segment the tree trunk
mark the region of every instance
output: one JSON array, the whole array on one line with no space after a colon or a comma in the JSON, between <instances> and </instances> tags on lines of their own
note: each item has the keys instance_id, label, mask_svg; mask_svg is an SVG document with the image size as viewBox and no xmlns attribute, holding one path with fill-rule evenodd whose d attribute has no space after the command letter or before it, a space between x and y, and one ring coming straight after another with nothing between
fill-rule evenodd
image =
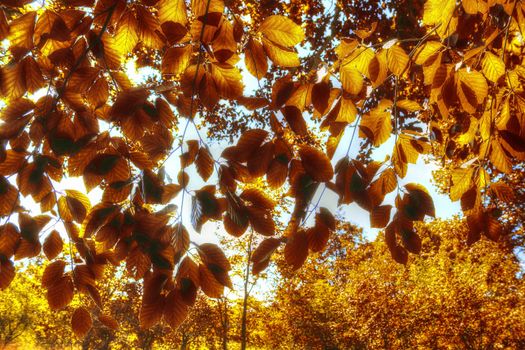
<instances>
[{"instance_id":1,"label":"tree trunk","mask_svg":"<svg viewBox=\"0 0 525 350\"><path fill-rule=\"evenodd\" d=\"M224 299L224 311L222 311L222 306L219 302L219 308L221 316L222 332L222 348L223 350L227 350L228 348L228 321L229 323L228 316L228 306L227 301L228 300Z\"/></svg>"},{"instance_id":2,"label":"tree trunk","mask_svg":"<svg viewBox=\"0 0 525 350\"><path fill-rule=\"evenodd\" d=\"M251 232L248 243L247 252L247 257L245 274L244 285L244 289L243 308L241 324L241 350L246 350L247 342L247 309L249 292L248 290L250 271L250 266L251 254L252 246L253 232Z\"/></svg>"},{"instance_id":3,"label":"tree trunk","mask_svg":"<svg viewBox=\"0 0 525 350\"><path fill-rule=\"evenodd\" d=\"M180 346L180 350L186 350L188 344L188 340L185 334L183 334L182 337L182 341Z\"/></svg>"}]
</instances>

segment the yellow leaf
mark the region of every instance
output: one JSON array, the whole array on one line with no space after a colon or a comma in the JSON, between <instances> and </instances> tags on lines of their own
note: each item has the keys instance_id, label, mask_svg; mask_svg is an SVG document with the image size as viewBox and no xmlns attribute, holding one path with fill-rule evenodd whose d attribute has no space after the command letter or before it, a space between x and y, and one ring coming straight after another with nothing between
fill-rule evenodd
<instances>
[{"instance_id":1,"label":"yellow leaf","mask_svg":"<svg viewBox=\"0 0 525 350\"><path fill-rule=\"evenodd\" d=\"M358 70L362 74L368 77L369 71L369 66L372 60L375 56L375 52L371 48L365 47L359 47L351 52L351 53L343 62L342 66L353 68Z\"/></svg>"},{"instance_id":2,"label":"yellow leaf","mask_svg":"<svg viewBox=\"0 0 525 350\"><path fill-rule=\"evenodd\" d=\"M353 52L356 48L358 44L358 41L354 39L342 39L340 43L335 49L335 51L339 59L344 59Z\"/></svg>"},{"instance_id":3,"label":"yellow leaf","mask_svg":"<svg viewBox=\"0 0 525 350\"><path fill-rule=\"evenodd\" d=\"M438 35L443 38L450 35L455 29L455 25L457 25L457 18L454 22L452 18L456 4L456 0L429 0L424 4L423 24L430 26L440 26L437 30Z\"/></svg>"},{"instance_id":4,"label":"yellow leaf","mask_svg":"<svg viewBox=\"0 0 525 350\"><path fill-rule=\"evenodd\" d=\"M278 15L274 15L265 19L259 28L265 37L277 44L286 47L291 47L301 42L305 38L302 28L291 20L285 17Z\"/></svg>"},{"instance_id":5,"label":"yellow leaf","mask_svg":"<svg viewBox=\"0 0 525 350\"><path fill-rule=\"evenodd\" d=\"M485 1L481 0L462 0L462 4L465 11L465 13L473 15L477 14L479 12L483 14L485 14L487 11L489 7L487 3Z\"/></svg>"},{"instance_id":6,"label":"yellow leaf","mask_svg":"<svg viewBox=\"0 0 525 350\"><path fill-rule=\"evenodd\" d=\"M457 168L452 171L451 174L452 181L452 185L450 189L450 199L453 201L459 200L464 193L471 187L472 183L472 177L474 172L474 168Z\"/></svg>"},{"instance_id":7,"label":"yellow leaf","mask_svg":"<svg viewBox=\"0 0 525 350\"><path fill-rule=\"evenodd\" d=\"M476 111L477 106L483 102L488 93L488 86L485 77L477 71L473 70L468 71L468 70L464 68L457 71L455 75L458 96L462 106L467 112L472 113Z\"/></svg>"},{"instance_id":8,"label":"yellow leaf","mask_svg":"<svg viewBox=\"0 0 525 350\"><path fill-rule=\"evenodd\" d=\"M342 97L341 100L341 104L339 112L335 121L338 122L352 123L355 119L357 114L357 110L354 104L351 99Z\"/></svg>"},{"instance_id":9,"label":"yellow leaf","mask_svg":"<svg viewBox=\"0 0 525 350\"><path fill-rule=\"evenodd\" d=\"M512 166L510 162L501 145L497 139L491 140L490 160L496 168L500 171L504 173L510 173L512 170Z\"/></svg>"},{"instance_id":10,"label":"yellow leaf","mask_svg":"<svg viewBox=\"0 0 525 350\"><path fill-rule=\"evenodd\" d=\"M355 95L356 95L362 90L364 80L362 75L357 69L352 67L349 65L345 65L340 67L340 78L343 89L349 93Z\"/></svg>"},{"instance_id":11,"label":"yellow leaf","mask_svg":"<svg viewBox=\"0 0 525 350\"><path fill-rule=\"evenodd\" d=\"M37 14L34 10L17 17L11 21L10 26L10 30L8 38L11 50L14 48L24 49L28 50L32 48L33 44L33 36L36 16Z\"/></svg>"},{"instance_id":12,"label":"yellow leaf","mask_svg":"<svg viewBox=\"0 0 525 350\"><path fill-rule=\"evenodd\" d=\"M397 101L397 107L404 109L410 112L414 112L418 111L422 109L421 105L415 101L410 100L406 99L401 100Z\"/></svg>"},{"instance_id":13,"label":"yellow leaf","mask_svg":"<svg viewBox=\"0 0 525 350\"><path fill-rule=\"evenodd\" d=\"M158 14L159 19L160 23L171 22L179 23L183 25L187 23L186 9L185 0L160 0L157 5L159 9Z\"/></svg>"},{"instance_id":14,"label":"yellow leaf","mask_svg":"<svg viewBox=\"0 0 525 350\"><path fill-rule=\"evenodd\" d=\"M443 46L440 42L436 41L428 41L418 50L416 52L414 56L414 62L419 65L423 64L431 57L442 48L443 48Z\"/></svg>"},{"instance_id":15,"label":"yellow leaf","mask_svg":"<svg viewBox=\"0 0 525 350\"><path fill-rule=\"evenodd\" d=\"M227 64L214 63L212 65L211 74L216 85L219 95L226 98L235 98L242 95L243 90L242 77L238 68Z\"/></svg>"},{"instance_id":16,"label":"yellow leaf","mask_svg":"<svg viewBox=\"0 0 525 350\"><path fill-rule=\"evenodd\" d=\"M434 80L434 78L439 67L441 66L442 54L441 52L438 53L434 55L433 55L428 59L427 59L423 65L424 83L425 85L429 85L433 84Z\"/></svg>"},{"instance_id":17,"label":"yellow leaf","mask_svg":"<svg viewBox=\"0 0 525 350\"><path fill-rule=\"evenodd\" d=\"M499 57L495 55L490 52L486 52L482 61L482 69L483 73L487 79L493 82L497 82L501 76L503 76L505 72L505 65L503 61Z\"/></svg>"},{"instance_id":18,"label":"yellow leaf","mask_svg":"<svg viewBox=\"0 0 525 350\"><path fill-rule=\"evenodd\" d=\"M409 62L410 58L406 53L403 48L402 49L399 45L395 45L387 50L387 57L388 67L395 75L399 76L403 74L407 70L407 66Z\"/></svg>"},{"instance_id":19,"label":"yellow leaf","mask_svg":"<svg viewBox=\"0 0 525 350\"><path fill-rule=\"evenodd\" d=\"M457 143L460 145L466 145L474 141L478 128L478 124L479 124L477 119L473 117L470 117L470 122L469 129L464 133L460 135L457 139Z\"/></svg>"},{"instance_id":20,"label":"yellow leaf","mask_svg":"<svg viewBox=\"0 0 525 350\"><path fill-rule=\"evenodd\" d=\"M121 54L126 54L130 53L134 48L138 42L139 38L137 31L138 29L138 25L137 20L131 11L126 11L122 16L117 24L117 28L114 41L115 49Z\"/></svg>"},{"instance_id":21,"label":"yellow leaf","mask_svg":"<svg viewBox=\"0 0 525 350\"><path fill-rule=\"evenodd\" d=\"M298 54L292 49L282 47L275 44L271 41L263 38L263 45L266 53L272 62L278 66L285 67L296 67L300 65Z\"/></svg>"}]
</instances>

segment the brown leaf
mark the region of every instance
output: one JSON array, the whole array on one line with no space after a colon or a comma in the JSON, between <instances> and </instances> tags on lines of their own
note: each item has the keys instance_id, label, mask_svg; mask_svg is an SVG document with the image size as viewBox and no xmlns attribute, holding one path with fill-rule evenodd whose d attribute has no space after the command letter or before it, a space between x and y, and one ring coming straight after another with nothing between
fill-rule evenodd
<instances>
[{"instance_id":1,"label":"brown leaf","mask_svg":"<svg viewBox=\"0 0 525 350\"><path fill-rule=\"evenodd\" d=\"M203 180L207 181L213 172L214 160L209 152L205 147L201 147L198 152L195 160L195 164L197 171Z\"/></svg>"},{"instance_id":2,"label":"brown leaf","mask_svg":"<svg viewBox=\"0 0 525 350\"><path fill-rule=\"evenodd\" d=\"M305 170L314 180L322 182L327 182L332 179L334 174L332 166L329 158L322 152L316 148L308 145L304 145L300 148L299 152L302 162L302 164Z\"/></svg>"},{"instance_id":3,"label":"brown leaf","mask_svg":"<svg viewBox=\"0 0 525 350\"><path fill-rule=\"evenodd\" d=\"M370 224L372 228L383 228L387 225L390 220L390 214L392 206L390 205L382 205L376 207L371 210L370 215Z\"/></svg>"},{"instance_id":4,"label":"brown leaf","mask_svg":"<svg viewBox=\"0 0 525 350\"><path fill-rule=\"evenodd\" d=\"M48 287L47 292L47 298L49 306L53 310L59 310L69 305L73 298L74 294L74 287L73 282L70 276L63 276Z\"/></svg>"},{"instance_id":5,"label":"brown leaf","mask_svg":"<svg viewBox=\"0 0 525 350\"><path fill-rule=\"evenodd\" d=\"M179 290L174 289L167 295L166 300L164 311L163 310L164 319L174 331L181 325L187 316L189 311L188 305L183 300Z\"/></svg>"},{"instance_id":6,"label":"brown leaf","mask_svg":"<svg viewBox=\"0 0 525 350\"><path fill-rule=\"evenodd\" d=\"M311 91L312 96L311 96L314 107L320 114L324 114L328 107L328 103L330 95L330 83L322 81L313 85L312 92Z\"/></svg>"},{"instance_id":7,"label":"brown leaf","mask_svg":"<svg viewBox=\"0 0 525 350\"><path fill-rule=\"evenodd\" d=\"M295 270L299 269L303 265L307 258L308 254L308 247L309 247L307 235L304 231L299 230L294 234L288 238L285 246L284 253L286 262Z\"/></svg>"},{"instance_id":8,"label":"brown leaf","mask_svg":"<svg viewBox=\"0 0 525 350\"><path fill-rule=\"evenodd\" d=\"M10 260L4 260L0 262L0 290L3 290L7 288L15 277L15 269L12 261Z\"/></svg>"},{"instance_id":9,"label":"brown leaf","mask_svg":"<svg viewBox=\"0 0 525 350\"><path fill-rule=\"evenodd\" d=\"M229 262L221 248L214 244L209 243L206 243L199 245L198 250L199 255L204 264L209 267L213 265L222 270L227 271L231 270L231 266Z\"/></svg>"},{"instance_id":10,"label":"brown leaf","mask_svg":"<svg viewBox=\"0 0 525 350\"><path fill-rule=\"evenodd\" d=\"M14 255L17 248L19 244L21 237L20 233L17 227L11 223L7 223L7 224L0 226L0 255L10 258Z\"/></svg>"},{"instance_id":11,"label":"brown leaf","mask_svg":"<svg viewBox=\"0 0 525 350\"><path fill-rule=\"evenodd\" d=\"M104 314L100 314L98 317L98 320L105 326L113 330L117 330L119 329L119 325L118 323L112 316Z\"/></svg>"},{"instance_id":12,"label":"brown leaf","mask_svg":"<svg viewBox=\"0 0 525 350\"><path fill-rule=\"evenodd\" d=\"M46 238L43 245L43 250L46 256L49 260L53 259L62 252L63 246L63 242L61 237L57 230L53 230Z\"/></svg>"},{"instance_id":13,"label":"brown leaf","mask_svg":"<svg viewBox=\"0 0 525 350\"><path fill-rule=\"evenodd\" d=\"M48 288L53 285L56 284L63 275L66 264L66 262L62 260L56 260L48 265L45 269L42 276L42 287Z\"/></svg>"},{"instance_id":14,"label":"brown leaf","mask_svg":"<svg viewBox=\"0 0 525 350\"><path fill-rule=\"evenodd\" d=\"M330 235L330 230L324 225L317 225L307 229L306 232L308 243L309 249L315 252L319 252L323 250L326 246Z\"/></svg>"},{"instance_id":15,"label":"brown leaf","mask_svg":"<svg viewBox=\"0 0 525 350\"><path fill-rule=\"evenodd\" d=\"M411 183L404 186L408 192L404 199L403 212L409 220L423 220L424 216L427 215L434 217L435 215L435 209L434 204L432 198L426 189L422 185Z\"/></svg>"},{"instance_id":16,"label":"brown leaf","mask_svg":"<svg viewBox=\"0 0 525 350\"><path fill-rule=\"evenodd\" d=\"M308 132L307 124L303 117L300 109L295 106L285 106L281 111L293 132L300 136L305 136Z\"/></svg>"},{"instance_id":17,"label":"brown leaf","mask_svg":"<svg viewBox=\"0 0 525 350\"><path fill-rule=\"evenodd\" d=\"M224 290L224 286L218 281L210 270L204 265L200 263L199 268L199 273L200 285L203 291L208 297L213 298L218 298L222 296Z\"/></svg>"},{"instance_id":18,"label":"brown leaf","mask_svg":"<svg viewBox=\"0 0 525 350\"><path fill-rule=\"evenodd\" d=\"M272 217L270 210L261 209L256 207L251 206L247 207L247 211L250 222L252 226L253 230L265 236L270 236L275 234L275 224Z\"/></svg>"},{"instance_id":19,"label":"brown leaf","mask_svg":"<svg viewBox=\"0 0 525 350\"><path fill-rule=\"evenodd\" d=\"M237 143L237 154L238 158L234 160L242 163L248 160L251 154L255 152L261 145L264 141L268 135L268 131L261 129L251 129L244 132L239 139Z\"/></svg>"},{"instance_id":20,"label":"brown leaf","mask_svg":"<svg viewBox=\"0 0 525 350\"><path fill-rule=\"evenodd\" d=\"M92 320L91 315L88 310L84 307L79 307L74 311L71 319L71 323L72 329L77 338L82 339L85 337L90 330L92 326Z\"/></svg>"}]
</instances>

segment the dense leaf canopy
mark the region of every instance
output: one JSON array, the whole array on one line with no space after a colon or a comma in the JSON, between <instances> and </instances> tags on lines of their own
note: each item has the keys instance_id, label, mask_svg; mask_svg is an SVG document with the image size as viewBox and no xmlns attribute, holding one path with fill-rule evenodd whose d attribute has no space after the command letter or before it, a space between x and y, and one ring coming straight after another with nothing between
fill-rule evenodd
<instances>
[{"instance_id":1,"label":"dense leaf canopy","mask_svg":"<svg viewBox=\"0 0 525 350\"><path fill-rule=\"evenodd\" d=\"M442 166L437 177L441 189L454 201L460 201L469 229L461 239L472 245L484 237L510 249L522 245L523 162L525 158L524 57L525 4L516 0L305 1L139 0L59 0L51 1L3 0L0 9L0 90L2 106L0 121L0 289L7 288L15 276L15 261L43 255L49 260L42 279L50 309L64 309L79 293L89 296L92 304L76 308L71 318L74 334L83 337L105 306L98 285L109 265L125 264L128 275L144 284L139 318L142 328L152 327L162 321L177 329L202 290L208 297L219 298L226 287L232 288L230 260L218 244L194 242L193 236L211 221L234 237L256 234L257 247L250 254L254 274L263 271L280 252L291 269L299 269L312 253L324 250L338 224L334 214L318 205L325 191L337 194L339 207L353 202L370 213L370 226L385 229L384 240L394 261L404 264L423 247L416 223L436 214L432 196L423 185L403 181L422 154ZM385 160L373 159L372 150L393 144ZM63 186L80 177L86 189ZM129 66L142 69L141 79L131 76Z\"/></svg>"}]
</instances>

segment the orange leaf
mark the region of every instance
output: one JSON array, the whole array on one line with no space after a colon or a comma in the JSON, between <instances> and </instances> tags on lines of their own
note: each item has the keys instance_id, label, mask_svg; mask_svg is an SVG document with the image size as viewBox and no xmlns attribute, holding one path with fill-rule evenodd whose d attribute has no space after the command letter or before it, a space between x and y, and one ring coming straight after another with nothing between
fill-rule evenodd
<instances>
[{"instance_id":1,"label":"orange leaf","mask_svg":"<svg viewBox=\"0 0 525 350\"><path fill-rule=\"evenodd\" d=\"M255 206L259 208L266 209L270 209L270 210L274 208L276 204L273 199L267 196L265 192L258 188L252 187L253 188L248 188L243 191L240 196L244 200L250 202Z\"/></svg>"},{"instance_id":2,"label":"orange leaf","mask_svg":"<svg viewBox=\"0 0 525 350\"><path fill-rule=\"evenodd\" d=\"M249 38L245 51L245 61L246 67L251 74L260 80L265 76L268 69L267 57L264 51L262 44L251 37Z\"/></svg>"},{"instance_id":3,"label":"orange leaf","mask_svg":"<svg viewBox=\"0 0 525 350\"><path fill-rule=\"evenodd\" d=\"M199 266L199 273L200 285L203 291L208 297L213 298L218 298L222 296L224 290L224 286L217 280L212 272L205 265L201 264Z\"/></svg>"}]
</instances>

